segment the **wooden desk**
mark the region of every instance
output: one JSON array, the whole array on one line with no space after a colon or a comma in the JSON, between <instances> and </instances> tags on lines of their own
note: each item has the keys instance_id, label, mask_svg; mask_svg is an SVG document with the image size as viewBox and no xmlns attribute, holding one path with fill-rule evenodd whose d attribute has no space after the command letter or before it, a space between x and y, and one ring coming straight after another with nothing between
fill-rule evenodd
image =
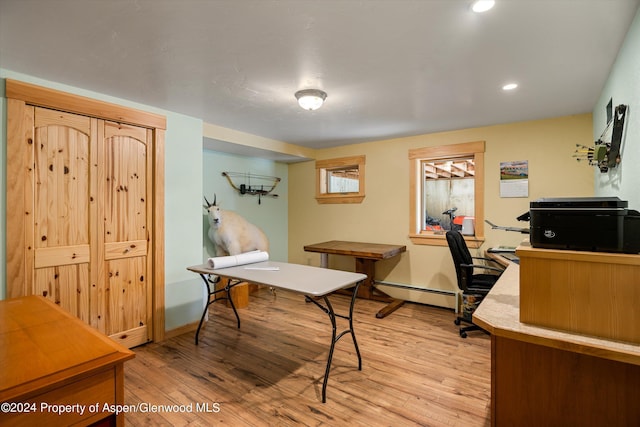
<instances>
[{"instance_id":1,"label":"wooden desk","mask_svg":"<svg viewBox=\"0 0 640 427\"><path fill-rule=\"evenodd\" d=\"M491 422L493 426L512 426L516 425L533 426L553 425L572 426L623 426L638 425L640 418L640 388L640 345L579 334L531 325L520 321L520 266L512 262L473 314L474 323L491 333L491 355L492 361L491 384Z\"/></svg>"},{"instance_id":2,"label":"wooden desk","mask_svg":"<svg viewBox=\"0 0 640 427\"><path fill-rule=\"evenodd\" d=\"M398 245L367 243L344 241L329 241L325 242L304 246L304 251L321 253L321 267L328 267L328 255L333 254L351 256L355 257L355 268L356 272L366 274L367 278L358 291L358 297L390 303L376 314L376 318L382 318L388 315L400 307L405 301L393 299L383 292L375 288L375 262L379 260L391 258L401 253L406 251L406 246Z\"/></svg>"},{"instance_id":3,"label":"wooden desk","mask_svg":"<svg viewBox=\"0 0 640 427\"><path fill-rule=\"evenodd\" d=\"M115 415L112 410L103 411L105 405L122 405L124 401L124 361L134 358L134 353L91 328L53 303L40 296L29 296L0 301L0 400L3 404L0 414L0 426L44 425L87 425L102 421L112 425L124 425L124 414ZM67 412L59 414L55 412L63 409ZM71 405L65 407L52 405Z\"/></svg>"}]
</instances>

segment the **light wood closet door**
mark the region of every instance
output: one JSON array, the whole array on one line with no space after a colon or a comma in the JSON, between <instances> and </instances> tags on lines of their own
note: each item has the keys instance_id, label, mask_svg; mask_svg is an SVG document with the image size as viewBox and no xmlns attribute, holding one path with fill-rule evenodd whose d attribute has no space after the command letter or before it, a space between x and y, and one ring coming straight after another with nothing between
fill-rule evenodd
<instances>
[{"instance_id":1,"label":"light wood closet door","mask_svg":"<svg viewBox=\"0 0 640 427\"><path fill-rule=\"evenodd\" d=\"M126 342L130 346L151 340L149 324L152 317L152 292L151 281L152 275L150 258L152 217L152 182L150 178L153 140L152 131L144 128L102 121L99 127L100 152L98 160L98 178L99 258L104 261L99 281L105 292L98 296L98 306L105 310L100 325L111 338Z\"/></svg>"},{"instance_id":2,"label":"light wood closet door","mask_svg":"<svg viewBox=\"0 0 640 427\"><path fill-rule=\"evenodd\" d=\"M32 203L32 227L26 228L27 242L33 242L34 251L28 251L27 263L32 265L32 293L47 297L87 323L94 323L90 307L90 286L96 279L92 279L91 258L91 230L94 218L92 196L95 191L95 177L90 165L96 163L96 142L95 137L96 121L86 117L39 108L27 108L28 120L34 124L34 139L33 150L27 155L33 158L32 191L26 192L27 204Z\"/></svg>"},{"instance_id":3,"label":"light wood closet door","mask_svg":"<svg viewBox=\"0 0 640 427\"><path fill-rule=\"evenodd\" d=\"M70 312L112 338L130 347L147 342L152 338L149 324L152 318L151 265L149 259L152 195L151 181L148 177L152 166L149 153L153 138L152 130L34 107L34 159L35 171L33 187L34 212L33 237L28 239L34 242L33 293L48 297Z\"/></svg>"},{"instance_id":4,"label":"light wood closet door","mask_svg":"<svg viewBox=\"0 0 640 427\"><path fill-rule=\"evenodd\" d=\"M131 347L153 340L162 341L164 333L164 147L165 117L25 83L6 79L5 88L7 100L7 199L7 298L42 294L96 329L126 346Z\"/></svg>"}]
</instances>

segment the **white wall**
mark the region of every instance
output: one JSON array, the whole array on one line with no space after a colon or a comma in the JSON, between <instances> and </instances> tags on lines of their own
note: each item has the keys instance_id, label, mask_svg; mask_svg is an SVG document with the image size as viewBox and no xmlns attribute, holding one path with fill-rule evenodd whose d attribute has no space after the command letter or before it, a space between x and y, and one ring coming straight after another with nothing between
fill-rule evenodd
<instances>
[{"instance_id":1,"label":"white wall","mask_svg":"<svg viewBox=\"0 0 640 427\"><path fill-rule=\"evenodd\" d=\"M202 238L199 226L202 189L202 120L172 113L167 113L167 125L165 151L165 330L170 330L200 320L203 304L203 286L200 278L193 273L187 271L185 267L200 263L200 250Z\"/></svg>"},{"instance_id":2,"label":"white wall","mask_svg":"<svg viewBox=\"0 0 640 427\"><path fill-rule=\"evenodd\" d=\"M640 164L640 8L636 15L618 55L611 72L593 112L593 128L594 141L599 138L606 126L606 106L611 98L614 106L621 104L629 105L626 116L621 153L621 164L617 167L604 174L597 172L595 179L595 196L617 196L629 202L629 207L640 211L640 174L637 169ZM610 130L605 141L610 141Z\"/></svg>"}]
</instances>

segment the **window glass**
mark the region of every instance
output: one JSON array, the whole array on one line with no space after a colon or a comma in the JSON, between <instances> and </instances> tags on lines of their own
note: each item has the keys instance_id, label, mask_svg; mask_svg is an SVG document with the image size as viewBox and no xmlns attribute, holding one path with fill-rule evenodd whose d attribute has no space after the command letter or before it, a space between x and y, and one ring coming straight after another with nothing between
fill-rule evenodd
<instances>
[{"instance_id":1,"label":"window glass","mask_svg":"<svg viewBox=\"0 0 640 427\"><path fill-rule=\"evenodd\" d=\"M322 160L316 161L316 174L317 178L316 193L316 200L320 203L361 203L365 196L364 188L365 176L365 156L354 156L350 157Z\"/></svg>"},{"instance_id":2,"label":"window glass","mask_svg":"<svg viewBox=\"0 0 640 427\"><path fill-rule=\"evenodd\" d=\"M359 170L357 166L350 166L348 167L332 169L326 171L328 177L327 184L327 193L344 193L353 192L357 193L359 190Z\"/></svg>"},{"instance_id":3,"label":"window glass","mask_svg":"<svg viewBox=\"0 0 640 427\"><path fill-rule=\"evenodd\" d=\"M446 246L445 232L452 229L462 231L469 247L478 247L484 241L484 214L483 210L484 186L484 141L422 148L409 150L410 174L410 238L414 244L421 244Z\"/></svg>"},{"instance_id":4,"label":"window glass","mask_svg":"<svg viewBox=\"0 0 640 427\"><path fill-rule=\"evenodd\" d=\"M464 218L474 218L475 212L474 196L475 192L475 184L474 179L475 173L474 158L467 158L440 160L426 160L422 162L423 174L423 193L424 219L422 223L426 231L462 230Z\"/></svg>"}]
</instances>

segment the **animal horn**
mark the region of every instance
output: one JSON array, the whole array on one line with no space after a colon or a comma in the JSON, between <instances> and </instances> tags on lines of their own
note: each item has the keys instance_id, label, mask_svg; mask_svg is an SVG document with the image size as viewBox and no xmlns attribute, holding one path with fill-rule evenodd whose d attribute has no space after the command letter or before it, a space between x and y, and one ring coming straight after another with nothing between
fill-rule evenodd
<instances>
[{"instance_id":1,"label":"animal horn","mask_svg":"<svg viewBox=\"0 0 640 427\"><path fill-rule=\"evenodd\" d=\"M212 206L217 206L216 203L216 197L217 199L215 192L214 194L214 201Z\"/></svg>"},{"instance_id":2,"label":"animal horn","mask_svg":"<svg viewBox=\"0 0 640 427\"><path fill-rule=\"evenodd\" d=\"M204 201L205 199L206 205L204 206L206 210L207 209L211 206L211 205L206 198L206 196L204 196Z\"/></svg>"}]
</instances>

